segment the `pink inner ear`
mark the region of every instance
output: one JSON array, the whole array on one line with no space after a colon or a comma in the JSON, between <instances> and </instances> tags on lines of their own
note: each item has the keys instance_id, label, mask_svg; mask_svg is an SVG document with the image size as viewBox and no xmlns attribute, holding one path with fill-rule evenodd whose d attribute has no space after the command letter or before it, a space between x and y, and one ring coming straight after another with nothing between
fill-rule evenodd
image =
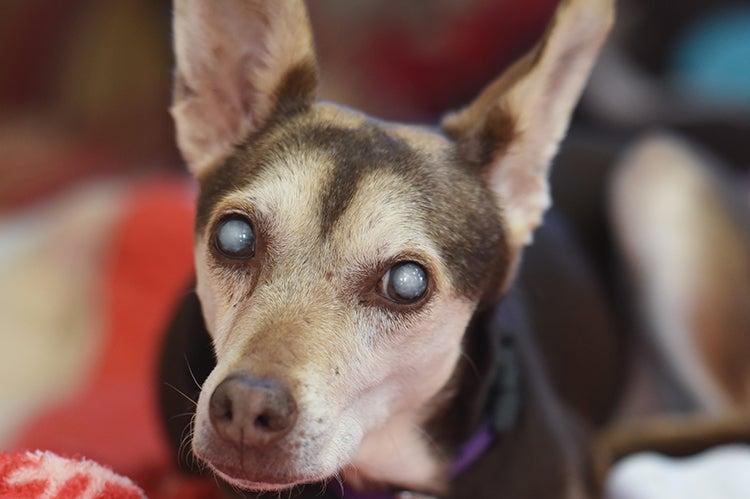
<instances>
[{"instance_id":1,"label":"pink inner ear","mask_svg":"<svg viewBox=\"0 0 750 499\"><path fill-rule=\"evenodd\" d=\"M588 78L589 73L612 24L613 2L609 0L571 0L561 3L540 45L498 80L479 98L477 102L494 102L495 108L506 109L515 119L516 132L512 141L496 154L489 169L489 181L503 207L510 234L511 245L519 250L531 241L533 232L541 222L544 213L551 203L548 185L548 173L553 158L567 130L571 115ZM486 112L485 122L492 118L492 112Z\"/></svg>"},{"instance_id":2,"label":"pink inner ear","mask_svg":"<svg viewBox=\"0 0 750 499\"><path fill-rule=\"evenodd\" d=\"M282 88L286 78L297 66L314 67L314 57L310 29L303 0L219 0L208 2L201 0L176 0L174 23L174 47L177 63L177 75L172 113L176 123L178 145L192 172L197 175L222 159L251 132L262 126L283 96ZM309 89L311 85L307 84L299 87Z\"/></svg>"},{"instance_id":3,"label":"pink inner ear","mask_svg":"<svg viewBox=\"0 0 750 499\"><path fill-rule=\"evenodd\" d=\"M229 57L229 52L222 46L231 41L222 39L209 51L199 52L193 56L187 56L185 61L178 61L177 73L172 113L176 123L178 144L191 169L202 169L201 165L214 163L224 155L256 124L251 112L253 108L260 110L263 106L257 100L259 96L253 96L253 87L244 75L251 73L250 68L244 66L244 62ZM200 58L211 57L208 62ZM175 43L180 43L176 37Z\"/></svg>"}]
</instances>

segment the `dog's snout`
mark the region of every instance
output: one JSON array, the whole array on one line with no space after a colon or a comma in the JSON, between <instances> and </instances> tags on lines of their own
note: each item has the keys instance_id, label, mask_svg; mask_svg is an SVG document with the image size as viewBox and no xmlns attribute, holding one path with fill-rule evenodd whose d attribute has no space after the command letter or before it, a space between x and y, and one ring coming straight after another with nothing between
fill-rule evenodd
<instances>
[{"instance_id":1,"label":"dog's snout","mask_svg":"<svg viewBox=\"0 0 750 499\"><path fill-rule=\"evenodd\" d=\"M295 402L287 390L277 381L270 379L259 379L246 374L235 374L228 377L217 386L210 399L209 414L211 422L217 433L223 438L234 443L256 447L268 445L283 437L292 427L296 419L297 411Z\"/></svg>"}]
</instances>

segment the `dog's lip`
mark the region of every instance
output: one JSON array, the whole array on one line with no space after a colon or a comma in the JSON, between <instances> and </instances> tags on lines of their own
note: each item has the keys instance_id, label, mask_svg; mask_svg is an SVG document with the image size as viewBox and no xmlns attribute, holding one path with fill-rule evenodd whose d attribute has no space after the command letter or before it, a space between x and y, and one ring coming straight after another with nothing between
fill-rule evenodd
<instances>
[{"instance_id":1,"label":"dog's lip","mask_svg":"<svg viewBox=\"0 0 750 499\"><path fill-rule=\"evenodd\" d=\"M281 491L292 487L302 482L295 482L271 483L264 481L254 481L236 478L219 470L215 470L220 477L231 485L238 487L244 490L263 491L267 491L271 492L276 491Z\"/></svg>"},{"instance_id":2,"label":"dog's lip","mask_svg":"<svg viewBox=\"0 0 750 499\"><path fill-rule=\"evenodd\" d=\"M223 479L231 484L247 490L268 491L277 491L287 489L300 484L316 482L327 479L329 475L313 476L307 476L287 474L280 474L276 475L268 474L254 474L234 466L225 464L219 465L209 462L212 469Z\"/></svg>"}]
</instances>

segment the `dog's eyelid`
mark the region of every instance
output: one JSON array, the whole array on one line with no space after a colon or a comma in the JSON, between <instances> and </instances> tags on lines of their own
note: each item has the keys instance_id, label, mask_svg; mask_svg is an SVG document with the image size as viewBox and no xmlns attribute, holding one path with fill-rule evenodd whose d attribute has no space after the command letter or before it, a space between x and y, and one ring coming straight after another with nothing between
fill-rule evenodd
<instances>
[{"instance_id":1,"label":"dog's eyelid","mask_svg":"<svg viewBox=\"0 0 750 499\"><path fill-rule=\"evenodd\" d=\"M226 206L219 206L215 208L213 214L210 219L209 225L214 226L226 218L232 216L238 216L247 218L252 221L255 226L259 218L261 218L260 215L255 208L249 205L237 205L233 203Z\"/></svg>"},{"instance_id":2,"label":"dog's eyelid","mask_svg":"<svg viewBox=\"0 0 750 499\"><path fill-rule=\"evenodd\" d=\"M244 216L252 220L256 225L263 222L264 216L263 210L258 205L258 201L252 193L243 190L239 190L230 193L222 197L212 208L208 218L208 222L207 226L213 226L223 218L234 214Z\"/></svg>"}]
</instances>

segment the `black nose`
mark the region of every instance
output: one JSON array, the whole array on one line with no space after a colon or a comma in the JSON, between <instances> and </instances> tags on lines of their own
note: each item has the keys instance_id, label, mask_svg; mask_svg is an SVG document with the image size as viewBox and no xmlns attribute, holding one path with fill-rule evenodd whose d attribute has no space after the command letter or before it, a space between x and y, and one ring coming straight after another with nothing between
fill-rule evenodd
<instances>
[{"instance_id":1,"label":"black nose","mask_svg":"<svg viewBox=\"0 0 750 499\"><path fill-rule=\"evenodd\" d=\"M209 405L210 420L217 433L223 438L234 443L257 447L271 444L286 434L292 427L296 419L296 404L288 392L279 382L271 379L260 379L244 374L233 374L220 383L212 394Z\"/></svg>"}]
</instances>

